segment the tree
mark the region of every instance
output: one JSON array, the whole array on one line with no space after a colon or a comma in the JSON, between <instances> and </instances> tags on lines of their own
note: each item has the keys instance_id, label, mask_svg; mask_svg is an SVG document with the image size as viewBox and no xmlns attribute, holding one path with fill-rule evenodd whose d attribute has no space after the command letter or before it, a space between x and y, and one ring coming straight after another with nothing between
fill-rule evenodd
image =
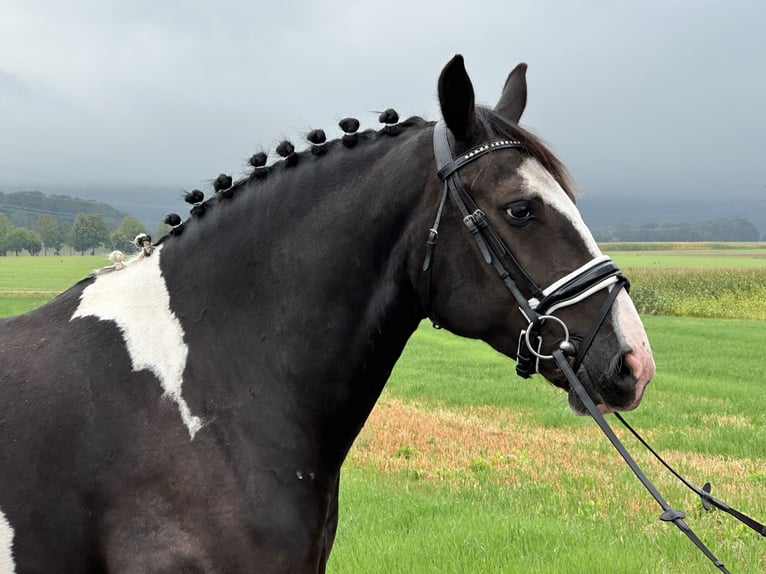
<instances>
[{"instance_id":1,"label":"tree","mask_svg":"<svg viewBox=\"0 0 766 574\"><path fill-rule=\"evenodd\" d=\"M118 249L122 251L129 252L136 248L133 242L136 236L142 233L146 233L146 229L139 219L133 216L126 216L112 235L111 240L113 248Z\"/></svg>"},{"instance_id":2,"label":"tree","mask_svg":"<svg viewBox=\"0 0 766 574\"><path fill-rule=\"evenodd\" d=\"M28 232L28 241L26 247L27 251L33 256L38 255L42 249L43 245L40 234L36 232Z\"/></svg>"},{"instance_id":3,"label":"tree","mask_svg":"<svg viewBox=\"0 0 766 574\"><path fill-rule=\"evenodd\" d=\"M44 250L44 256L49 248L53 249L55 253L59 252L69 233L69 226L50 215L45 214L38 217L36 223L35 228L41 239Z\"/></svg>"},{"instance_id":4,"label":"tree","mask_svg":"<svg viewBox=\"0 0 766 574\"><path fill-rule=\"evenodd\" d=\"M102 216L97 214L81 214L76 216L71 232L72 246L83 255L86 249L90 249L93 256L96 248L109 243L110 239L110 235L109 230Z\"/></svg>"},{"instance_id":5,"label":"tree","mask_svg":"<svg viewBox=\"0 0 766 574\"><path fill-rule=\"evenodd\" d=\"M16 256L19 256L22 251L27 248L30 241L30 233L27 229L20 227L14 227L10 232L5 235L4 241L4 245L7 250L15 252Z\"/></svg>"},{"instance_id":6,"label":"tree","mask_svg":"<svg viewBox=\"0 0 766 574\"><path fill-rule=\"evenodd\" d=\"M59 255L62 248L65 243L71 235L72 226L62 221L58 221L56 233L52 240L50 247L53 248L55 255Z\"/></svg>"},{"instance_id":7,"label":"tree","mask_svg":"<svg viewBox=\"0 0 766 574\"><path fill-rule=\"evenodd\" d=\"M4 213L0 213L0 256L5 256L8 249L5 245L5 238L10 231L11 231L13 227L9 219Z\"/></svg>"}]
</instances>

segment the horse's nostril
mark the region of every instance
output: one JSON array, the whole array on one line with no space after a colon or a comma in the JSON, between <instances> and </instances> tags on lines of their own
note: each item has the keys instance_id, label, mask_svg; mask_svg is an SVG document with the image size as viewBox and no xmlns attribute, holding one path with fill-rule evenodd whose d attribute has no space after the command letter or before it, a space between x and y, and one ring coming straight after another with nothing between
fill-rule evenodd
<instances>
[{"instance_id":1,"label":"horse's nostril","mask_svg":"<svg viewBox=\"0 0 766 574\"><path fill-rule=\"evenodd\" d=\"M625 359L625 356L620 358L618 372L621 377L628 377L633 376L633 372L631 368Z\"/></svg>"},{"instance_id":2,"label":"horse's nostril","mask_svg":"<svg viewBox=\"0 0 766 574\"><path fill-rule=\"evenodd\" d=\"M638 383L644 373L643 365L640 359L631 351L623 355L621 363L622 362L624 374L633 376Z\"/></svg>"},{"instance_id":3,"label":"horse's nostril","mask_svg":"<svg viewBox=\"0 0 766 574\"><path fill-rule=\"evenodd\" d=\"M635 375L627 357L630 354L628 353L615 357L610 367L609 372L615 379L623 380L631 378Z\"/></svg>"}]
</instances>

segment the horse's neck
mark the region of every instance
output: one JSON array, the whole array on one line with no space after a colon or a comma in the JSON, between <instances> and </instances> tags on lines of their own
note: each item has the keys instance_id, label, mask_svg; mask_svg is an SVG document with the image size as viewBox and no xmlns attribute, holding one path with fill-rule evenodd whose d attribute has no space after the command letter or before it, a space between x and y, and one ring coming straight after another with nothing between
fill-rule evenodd
<instances>
[{"instance_id":1,"label":"horse's neck","mask_svg":"<svg viewBox=\"0 0 766 574\"><path fill-rule=\"evenodd\" d=\"M427 133L416 133L376 150L332 150L325 159L305 158L314 165L299 165L274 176L275 182L258 182L212 208L203 220L190 221L182 236L169 240L163 251L163 267L171 285L171 303L179 317L197 332L194 336L251 382L281 386L301 395L300 404L320 404L345 420L333 422L333 432L353 438L371 409L406 342L421 318L414 288L408 278L408 262L412 249L412 215L421 203L431 161L425 156ZM374 159L352 163L354 152ZM425 242L426 228L417 237Z\"/></svg>"}]
</instances>

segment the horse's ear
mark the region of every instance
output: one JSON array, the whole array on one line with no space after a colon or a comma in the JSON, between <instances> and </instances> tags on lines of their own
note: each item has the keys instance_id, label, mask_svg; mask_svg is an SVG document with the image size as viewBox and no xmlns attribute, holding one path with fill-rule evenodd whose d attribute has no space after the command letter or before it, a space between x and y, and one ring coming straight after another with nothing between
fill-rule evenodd
<instances>
[{"instance_id":1,"label":"horse's ear","mask_svg":"<svg viewBox=\"0 0 766 574\"><path fill-rule=\"evenodd\" d=\"M447 64L442 71L439 78L438 89L441 111L446 124L457 140L467 141L471 139L476 124L474 102L474 93L472 85L464 66L464 61L462 55L456 55Z\"/></svg>"},{"instance_id":2,"label":"horse's ear","mask_svg":"<svg viewBox=\"0 0 766 574\"><path fill-rule=\"evenodd\" d=\"M504 85L503 91L494 111L502 117L517 124L526 106L527 93L526 76L527 64L521 62L511 71Z\"/></svg>"}]
</instances>

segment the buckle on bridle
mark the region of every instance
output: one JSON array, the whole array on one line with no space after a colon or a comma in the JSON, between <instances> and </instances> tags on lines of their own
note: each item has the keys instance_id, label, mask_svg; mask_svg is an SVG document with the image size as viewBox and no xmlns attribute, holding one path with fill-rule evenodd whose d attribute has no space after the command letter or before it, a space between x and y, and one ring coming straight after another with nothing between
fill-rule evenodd
<instances>
[{"instance_id":1,"label":"buckle on bridle","mask_svg":"<svg viewBox=\"0 0 766 574\"><path fill-rule=\"evenodd\" d=\"M539 372L539 354L542 344L542 338L535 333L535 339L538 345L537 353L533 353L529 340L530 339L529 330L534 328L531 322L528 328L520 332L517 350L516 369L517 375L523 378L529 378L534 374Z\"/></svg>"}]
</instances>

